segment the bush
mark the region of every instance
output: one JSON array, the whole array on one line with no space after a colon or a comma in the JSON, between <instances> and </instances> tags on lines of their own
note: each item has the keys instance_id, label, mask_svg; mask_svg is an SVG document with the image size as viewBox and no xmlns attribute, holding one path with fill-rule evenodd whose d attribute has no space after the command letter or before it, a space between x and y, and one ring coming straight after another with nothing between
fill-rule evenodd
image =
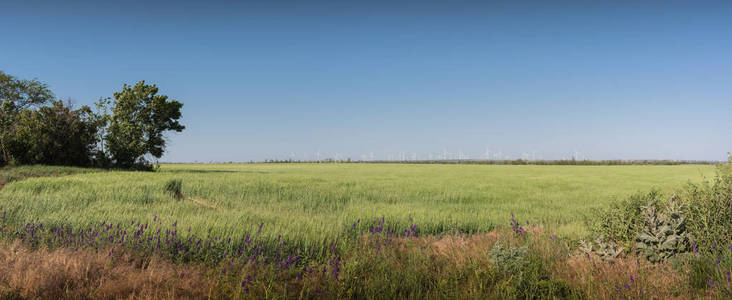
<instances>
[{"instance_id":1,"label":"bush","mask_svg":"<svg viewBox=\"0 0 732 300\"><path fill-rule=\"evenodd\" d=\"M714 245L718 243L723 243L732 240L732 196L732 169L729 164L719 166L717 175L709 182L697 185L690 184L681 198L687 214L687 229L691 235L691 239L697 244L699 251L708 252L713 251Z\"/></svg>"},{"instance_id":2,"label":"bush","mask_svg":"<svg viewBox=\"0 0 732 300\"><path fill-rule=\"evenodd\" d=\"M651 192L644 194L639 193L631 196L625 200L613 203L609 208L602 210L592 219L592 223L588 225L596 236L603 236L620 243L625 243L628 247L636 237L640 229L644 227L644 220L642 216L643 207L649 205L658 210L661 206L661 195L657 190L652 190Z\"/></svg>"},{"instance_id":3,"label":"bush","mask_svg":"<svg viewBox=\"0 0 732 300\"><path fill-rule=\"evenodd\" d=\"M51 101L51 105L41 107L37 110L25 110L19 113L13 125L15 129L13 139L8 142L8 150L16 163L26 165L35 164L81 166L91 166L97 142L97 128L91 110L85 106L79 109L73 109L70 103L65 104L61 101Z\"/></svg>"},{"instance_id":4,"label":"bush","mask_svg":"<svg viewBox=\"0 0 732 300\"><path fill-rule=\"evenodd\" d=\"M172 194L175 199L180 200L184 198L184 196L182 192L182 180L178 179L175 179L168 181L165 187L165 189L168 193Z\"/></svg>"}]
</instances>

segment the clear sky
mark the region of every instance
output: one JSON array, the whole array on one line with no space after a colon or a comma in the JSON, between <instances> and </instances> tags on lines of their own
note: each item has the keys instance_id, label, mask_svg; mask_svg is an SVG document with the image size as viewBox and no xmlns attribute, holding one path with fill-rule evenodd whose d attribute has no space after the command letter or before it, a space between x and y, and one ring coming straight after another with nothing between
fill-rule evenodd
<instances>
[{"instance_id":1,"label":"clear sky","mask_svg":"<svg viewBox=\"0 0 732 300\"><path fill-rule=\"evenodd\" d=\"M283 1L46 1L0 1L0 70L22 78L36 78L49 84L58 97L71 99L78 104L89 104L141 79L158 85L162 93L185 103L182 123L188 127L183 133L169 135L169 152L162 161L244 161L277 158L311 159L332 157L360 159L439 158L443 156L471 158L523 158L654 159L724 160L732 147L732 1L504 1Z\"/></svg>"}]
</instances>

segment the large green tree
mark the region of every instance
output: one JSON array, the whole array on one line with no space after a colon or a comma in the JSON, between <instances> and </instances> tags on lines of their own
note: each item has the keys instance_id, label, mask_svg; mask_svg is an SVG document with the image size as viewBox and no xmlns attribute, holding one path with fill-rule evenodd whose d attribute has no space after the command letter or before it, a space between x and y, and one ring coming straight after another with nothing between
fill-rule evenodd
<instances>
[{"instance_id":1,"label":"large green tree","mask_svg":"<svg viewBox=\"0 0 732 300\"><path fill-rule=\"evenodd\" d=\"M159 95L157 85L145 85L145 81L141 81L133 86L123 85L122 91L115 93L109 121L109 126L105 139L108 152L117 167L128 168L141 164L148 164L145 156L149 155L156 158L160 158L164 154L166 142L163 135L167 131L174 131L181 132L185 127L179 123L183 104L175 100L169 100L166 95Z\"/></svg>"},{"instance_id":2,"label":"large green tree","mask_svg":"<svg viewBox=\"0 0 732 300\"><path fill-rule=\"evenodd\" d=\"M18 129L16 120L21 111L34 107L40 106L54 99L54 95L50 90L47 85L35 80L22 80L0 71L0 165L10 162L12 158L9 148Z\"/></svg>"}]
</instances>

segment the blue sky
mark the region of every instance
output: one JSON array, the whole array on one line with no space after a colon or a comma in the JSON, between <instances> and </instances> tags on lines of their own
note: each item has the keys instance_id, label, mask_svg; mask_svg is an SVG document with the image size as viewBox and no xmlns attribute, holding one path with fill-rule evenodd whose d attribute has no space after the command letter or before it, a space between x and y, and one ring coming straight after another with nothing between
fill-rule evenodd
<instances>
[{"instance_id":1,"label":"blue sky","mask_svg":"<svg viewBox=\"0 0 732 300\"><path fill-rule=\"evenodd\" d=\"M32 1L0 2L0 70L22 78L36 78L49 84L59 98L71 98L76 104L89 104L141 79L157 84L162 92L185 103L182 122L188 127L183 133L170 134L167 161L245 161L275 158L314 159L332 157L360 159L439 158L443 156L471 158L568 158L573 155L590 159L677 159L724 160L732 144L732 2L680 1L434 1L361 1L179 1L172 2Z\"/></svg>"}]
</instances>

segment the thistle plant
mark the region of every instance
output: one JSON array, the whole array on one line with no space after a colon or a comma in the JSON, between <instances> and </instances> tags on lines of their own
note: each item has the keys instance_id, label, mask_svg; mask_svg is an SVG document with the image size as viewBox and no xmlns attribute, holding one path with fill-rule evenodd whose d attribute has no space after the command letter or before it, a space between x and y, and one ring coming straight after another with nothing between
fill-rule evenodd
<instances>
[{"instance_id":1,"label":"thistle plant","mask_svg":"<svg viewBox=\"0 0 732 300\"><path fill-rule=\"evenodd\" d=\"M605 237L601 235L596 238L594 242L596 244L596 248L592 241L585 241L584 239L580 239L580 245L579 249L584 252L589 256L589 255L593 254L599 257L606 262L613 263L618 257L622 255L624 248L619 246L615 243L611 241L605 241Z\"/></svg>"},{"instance_id":2,"label":"thistle plant","mask_svg":"<svg viewBox=\"0 0 732 300\"><path fill-rule=\"evenodd\" d=\"M650 262L655 263L663 261L679 253L687 252L689 239L685 226L685 217L680 206L676 205L677 200L675 196L672 196L664 213L659 213L654 206L648 205L643 207L643 217L645 220L645 225L638 234L636 240L636 248L638 252L647 258Z\"/></svg>"}]
</instances>

